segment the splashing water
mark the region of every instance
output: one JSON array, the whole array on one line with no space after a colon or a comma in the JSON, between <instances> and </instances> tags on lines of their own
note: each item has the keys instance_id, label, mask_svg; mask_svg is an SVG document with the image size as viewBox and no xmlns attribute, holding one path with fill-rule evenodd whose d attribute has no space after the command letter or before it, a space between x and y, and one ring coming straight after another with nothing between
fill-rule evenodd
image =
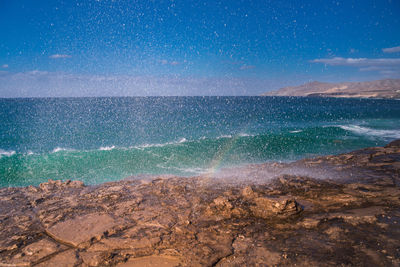
<instances>
[{"instance_id":1,"label":"splashing water","mask_svg":"<svg viewBox=\"0 0 400 267\"><path fill-rule=\"evenodd\" d=\"M145 98L75 98L53 99L0 99L0 154L0 186L35 185L48 179L78 179L90 184L120 179L139 174L170 174L187 176L212 174L221 168L270 161L290 161L306 157L344 152L368 146L382 145L400 136L400 107L396 100L339 99L268 97L149 97Z\"/></svg>"}]
</instances>

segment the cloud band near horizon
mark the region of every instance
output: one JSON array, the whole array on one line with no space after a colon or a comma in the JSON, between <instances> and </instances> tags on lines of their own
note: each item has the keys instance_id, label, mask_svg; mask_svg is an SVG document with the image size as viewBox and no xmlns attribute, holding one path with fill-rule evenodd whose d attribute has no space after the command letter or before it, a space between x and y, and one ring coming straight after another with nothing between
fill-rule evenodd
<instances>
[{"instance_id":1,"label":"cloud band near horizon","mask_svg":"<svg viewBox=\"0 0 400 267\"><path fill-rule=\"evenodd\" d=\"M213 95L217 96L230 95L254 95L254 92L262 93L274 89L280 88L282 83L279 79L274 80L245 78L217 77L214 78L208 77L201 78L172 76L141 76L119 75L92 75L74 74L34 70L32 71L14 73L4 71L0 72L0 97L12 98L15 97L71 97L114 96L200 96ZM289 83L285 85L293 85Z\"/></svg>"},{"instance_id":2,"label":"cloud band near horizon","mask_svg":"<svg viewBox=\"0 0 400 267\"><path fill-rule=\"evenodd\" d=\"M397 47L385 48L381 50L385 53L395 53L400 52L400 46L395 46Z\"/></svg>"},{"instance_id":3,"label":"cloud band near horizon","mask_svg":"<svg viewBox=\"0 0 400 267\"><path fill-rule=\"evenodd\" d=\"M374 71L379 73L385 78L396 77L400 77L400 58L378 58L374 59L368 58L351 58L335 57L333 58L326 58L316 59L309 61L312 63L320 63L331 66L342 66L355 67L359 69L359 71L365 72L366 71Z\"/></svg>"}]
</instances>

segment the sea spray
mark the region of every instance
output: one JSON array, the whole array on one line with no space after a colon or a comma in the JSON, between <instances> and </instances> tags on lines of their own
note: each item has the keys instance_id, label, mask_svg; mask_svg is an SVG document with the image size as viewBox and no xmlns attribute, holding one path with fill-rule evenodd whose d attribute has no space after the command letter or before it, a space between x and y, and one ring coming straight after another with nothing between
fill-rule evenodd
<instances>
[{"instance_id":1,"label":"sea spray","mask_svg":"<svg viewBox=\"0 0 400 267\"><path fill-rule=\"evenodd\" d=\"M157 175L166 174L185 176L201 175L224 168L271 161L291 161L312 156L340 153L364 147L382 145L399 137L400 111L398 101L384 100L248 97L169 97L163 98L100 98L68 99L2 99L3 112L0 119L5 122L0 127L0 186L15 186L35 184L51 179L78 179L90 184L95 184L141 174Z\"/></svg>"}]
</instances>

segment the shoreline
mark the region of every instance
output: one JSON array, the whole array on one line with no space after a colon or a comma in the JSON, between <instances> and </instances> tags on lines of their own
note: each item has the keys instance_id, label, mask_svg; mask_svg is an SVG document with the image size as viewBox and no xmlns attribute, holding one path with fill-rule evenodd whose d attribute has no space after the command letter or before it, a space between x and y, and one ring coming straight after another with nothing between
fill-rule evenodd
<instances>
[{"instance_id":1,"label":"shoreline","mask_svg":"<svg viewBox=\"0 0 400 267\"><path fill-rule=\"evenodd\" d=\"M50 181L37 186L0 188L0 266L57 266L62 263L66 266L237 266L262 264L288 266L296 265L309 266L365 265L386 266L396 266L400 264L400 226L400 139L382 147L367 148L338 155L324 156L287 163L272 163L256 164L224 170L212 176L181 177L171 176L153 176L148 179L129 178L118 181L86 186L81 181Z\"/></svg>"}]
</instances>

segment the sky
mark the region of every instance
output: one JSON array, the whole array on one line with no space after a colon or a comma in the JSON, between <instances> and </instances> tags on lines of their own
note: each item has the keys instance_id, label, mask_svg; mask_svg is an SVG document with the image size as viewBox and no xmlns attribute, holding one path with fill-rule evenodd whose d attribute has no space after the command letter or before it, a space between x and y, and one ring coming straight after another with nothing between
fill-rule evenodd
<instances>
[{"instance_id":1,"label":"sky","mask_svg":"<svg viewBox=\"0 0 400 267\"><path fill-rule=\"evenodd\" d=\"M269 1L233 0L221 1L181 0L169 1L68 0L62 1L0 0L0 97L140 96L177 95L258 95L264 92L317 80L325 82L362 81L390 78L400 78L400 0L290 1Z\"/></svg>"}]
</instances>

